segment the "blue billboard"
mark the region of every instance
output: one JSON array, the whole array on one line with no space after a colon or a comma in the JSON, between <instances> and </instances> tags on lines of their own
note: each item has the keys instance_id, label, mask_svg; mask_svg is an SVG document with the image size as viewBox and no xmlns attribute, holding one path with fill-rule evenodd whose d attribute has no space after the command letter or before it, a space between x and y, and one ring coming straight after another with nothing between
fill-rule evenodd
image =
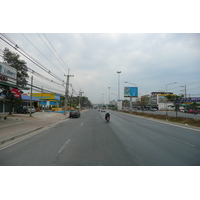
<instances>
[{"instance_id":1,"label":"blue billboard","mask_svg":"<svg viewBox=\"0 0 200 200\"><path fill-rule=\"evenodd\" d=\"M124 87L124 97L138 97L138 87Z\"/></svg>"}]
</instances>

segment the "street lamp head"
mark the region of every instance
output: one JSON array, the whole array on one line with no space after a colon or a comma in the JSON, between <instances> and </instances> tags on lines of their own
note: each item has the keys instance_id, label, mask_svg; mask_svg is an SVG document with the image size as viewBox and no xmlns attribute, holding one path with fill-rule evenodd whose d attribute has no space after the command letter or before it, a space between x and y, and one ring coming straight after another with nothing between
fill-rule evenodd
<instances>
[{"instance_id":1,"label":"street lamp head","mask_svg":"<svg viewBox=\"0 0 200 200\"><path fill-rule=\"evenodd\" d=\"M117 71L117 73L121 73L121 71Z\"/></svg>"}]
</instances>

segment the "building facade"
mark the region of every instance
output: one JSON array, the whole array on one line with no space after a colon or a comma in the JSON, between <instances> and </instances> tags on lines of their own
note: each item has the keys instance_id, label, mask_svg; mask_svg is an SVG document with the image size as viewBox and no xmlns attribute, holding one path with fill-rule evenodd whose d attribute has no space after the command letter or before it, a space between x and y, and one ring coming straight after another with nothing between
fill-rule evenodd
<instances>
[{"instance_id":1,"label":"building facade","mask_svg":"<svg viewBox=\"0 0 200 200\"><path fill-rule=\"evenodd\" d=\"M42 100L40 102L40 106L43 107L55 107L59 108L61 105L60 99L60 95L53 93L32 93L32 96L37 98L38 99Z\"/></svg>"}]
</instances>

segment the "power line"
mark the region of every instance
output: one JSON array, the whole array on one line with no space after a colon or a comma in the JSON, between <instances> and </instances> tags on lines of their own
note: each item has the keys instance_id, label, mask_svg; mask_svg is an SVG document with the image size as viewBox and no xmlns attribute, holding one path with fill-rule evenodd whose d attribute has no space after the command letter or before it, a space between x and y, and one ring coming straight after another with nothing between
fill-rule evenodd
<instances>
[{"instance_id":1,"label":"power line","mask_svg":"<svg viewBox=\"0 0 200 200\"><path fill-rule=\"evenodd\" d=\"M44 33L43 34L44 36L54 50L62 61L66 66L71 72L73 74L74 74L71 69L69 69L69 67L67 65L60 56L53 46ZM75 79L75 75L74 78L75 82L80 89L81 89L81 87L78 82L76 78ZM57 58L51 50L49 49L53 54L56 58L57 60ZM39 37L42 39L40 36ZM44 42L43 39L42 41ZM60 62L59 59L58 61ZM45 44L46 46L46 43Z\"/></svg>"},{"instance_id":2,"label":"power line","mask_svg":"<svg viewBox=\"0 0 200 200\"><path fill-rule=\"evenodd\" d=\"M49 70L47 69L41 64L32 57L23 50L23 49L18 47L16 43L15 45L15 42L9 38L6 34L1 34L2 36L6 38L9 42L5 41L4 39L0 37L1 39L16 50L23 55L32 62L55 78L63 82L64 84L64 80L62 80L54 74ZM29 67L29 72L35 74L36 76L36 72L38 76L38 73L33 70L32 71ZM54 50L56 51L52 44L50 42L45 35L44 35L47 40ZM80 89L81 87L78 82L76 78L74 79L76 84L77 84ZM47 47L49 48L42 38L41 38L38 33L38 35ZM49 49L60 63L62 64L57 58L53 52ZM62 61L64 62L60 56L59 56ZM27 55L28 55L30 57L27 57ZM10 44L11 42L12 44L12 45ZM52 79L51 82L53 82ZM31 43L30 40L29 42ZM37 49L36 46L35 48ZM59 55L57 52L56 53ZM67 66L65 63L64 64ZM27 54L26 56L25 54Z\"/></svg>"},{"instance_id":3,"label":"power line","mask_svg":"<svg viewBox=\"0 0 200 200\"><path fill-rule=\"evenodd\" d=\"M68 71L69 69L69 68L60 56L51 43L45 35L43 32L43 34L44 36L54 50L57 54L59 57L63 62L66 66Z\"/></svg>"},{"instance_id":4,"label":"power line","mask_svg":"<svg viewBox=\"0 0 200 200\"><path fill-rule=\"evenodd\" d=\"M65 74L63 73L65 72L62 72L59 68L55 65L42 53L30 40L22 33L21 34L35 47L48 61L60 71L61 71L61 73Z\"/></svg>"},{"instance_id":5,"label":"power line","mask_svg":"<svg viewBox=\"0 0 200 200\"><path fill-rule=\"evenodd\" d=\"M64 82L61 84L54 81L40 74L33 70L28 67L27 66L28 72L32 73L32 74L44 79L50 82L54 83L58 85L62 85L61 86L65 83Z\"/></svg>"},{"instance_id":6,"label":"power line","mask_svg":"<svg viewBox=\"0 0 200 200\"><path fill-rule=\"evenodd\" d=\"M200 87L197 87L193 88L187 88L187 90L190 90L200 88Z\"/></svg>"},{"instance_id":7,"label":"power line","mask_svg":"<svg viewBox=\"0 0 200 200\"><path fill-rule=\"evenodd\" d=\"M48 42L54 50L58 56L62 61L69 71L71 71L72 74L74 75L74 74L70 68L69 70L69 68L62 58L61 57L53 46L52 44L44 33L43 34L44 36ZM40 36L39 33L38 35L47 47L52 53L56 58L62 65L64 67L63 65L58 59L55 55L51 50ZM81 87L78 82L76 78L74 76L75 83L77 84L80 89Z\"/></svg>"},{"instance_id":8,"label":"power line","mask_svg":"<svg viewBox=\"0 0 200 200\"><path fill-rule=\"evenodd\" d=\"M54 74L49 70L42 65L28 54L26 53L25 52L25 51L17 46L17 44L13 44L16 46L11 45L11 44L1 37L0 37L2 40L12 47L17 51L20 53L36 65L43 70L58 80L62 82L65 80L63 80L56 75ZM20 50L20 51L18 50L19 48ZM3 35L2 33L1 35ZM26 54L28 55L25 55Z\"/></svg>"},{"instance_id":9,"label":"power line","mask_svg":"<svg viewBox=\"0 0 200 200\"><path fill-rule=\"evenodd\" d=\"M52 51L48 46L46 43L38 33L37 34L40 38L42 41L51 52L61 65L64 67L62 63L60 61Z\"/></svg>"}]
</instances>

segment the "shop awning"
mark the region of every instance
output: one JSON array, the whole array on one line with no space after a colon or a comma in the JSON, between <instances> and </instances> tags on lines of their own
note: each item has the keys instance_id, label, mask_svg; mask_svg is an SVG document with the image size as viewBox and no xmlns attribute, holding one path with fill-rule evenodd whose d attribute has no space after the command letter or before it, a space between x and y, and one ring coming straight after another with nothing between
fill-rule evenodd
<instances>
[{"instance_id":1,"label":"shop awning","mask_svg":"<svg viewBox=\"0 0 200 200\"><path fill-rule=\"evenodd\" d=\"M25 100L30 101L30 99L31 97L27 95L21 95L22 100L23 100L27 101ZM42 100L38 99L37 98L32 96L32 101L38 101L38 102Z\"/></svg>"}]
</instances>

